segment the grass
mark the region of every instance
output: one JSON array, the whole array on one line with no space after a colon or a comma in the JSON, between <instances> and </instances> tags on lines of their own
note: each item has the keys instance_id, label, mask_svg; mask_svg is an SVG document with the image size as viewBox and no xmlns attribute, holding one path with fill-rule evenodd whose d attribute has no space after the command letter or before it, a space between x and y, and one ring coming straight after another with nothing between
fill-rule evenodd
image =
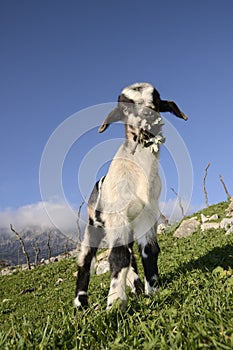
<instances>
[{"instance_id":1,"label":"grass","mask_svg":"<svg viewBox=\"0 0 233 350\"><path fill-rule=\"evenodd\" d=\"M124 315L116 309L106 313L106 302L109 284L109 275L92 276L89 292L90 300L90 309L73 313L73 301L75 286L75 278L73 274L76 270L76 264L75 259L65 259L52 265L42 266L34 271L17 272L10 276L0 276L0 310L1 320L0 349L125 349L233 349L233 235L226 236L223 230L209 230L204 233L198 231L190 237L178 240L173 237L171 228L164 235L158 236L161 249L159 264L161 279L161 287L160 294L149 298L144 296L137 297L129 294L128 308ZM218 208L218 214L223 215L226 204L221 204ZM209 214L202 212L206 215L210 215L217 208L208 208ZM142 268L140 264L139 269L142 274Z\"/></svg>"}]
</instances>

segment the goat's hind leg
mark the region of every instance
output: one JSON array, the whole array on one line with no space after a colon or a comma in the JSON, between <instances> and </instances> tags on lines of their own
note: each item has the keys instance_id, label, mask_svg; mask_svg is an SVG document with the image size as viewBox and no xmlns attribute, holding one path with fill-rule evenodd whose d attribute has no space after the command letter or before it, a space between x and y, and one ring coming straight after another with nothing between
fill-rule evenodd
<instances>
[{"instance_id":1,"label":"goat's hind leg","mask_svg":"<svg viewBox=\"0 0 233 350\"><path fill-rule=\"evenodd\" d=\"M130 264L130 252L127 246L117 246L112 248L109 256L110 272L111 280L110 284L110 288L108 296L107 307L109 309L115 304L120 306L121 310L124 311L127 305L126 286L126 279L128 271Z\"/></svg>"},{"instance_id":2,"label":"goat's hind leg","mask_svg":"<svg viewBox=\"0 0 233 350\"><path fill-rule=\"evenodd\" d=\"M75 296L74 304L77 308L84 307L84 308L88 306L88 297L87 292L91 274L94 266L96 253L101 240L102 236L101 228L97 228L91 225L87 225L85 232L84 239L81 246L81 249L78 256L78 271L76 287L76 292Z\"/></svg>"},{"instance_id":3,"label":"goat's hind leg","mask_svg":"<svg viewBox=\"0 0 233 350\"><path fill-rule=\"evenodd\" d=\"M128 287L130 287L132 293L141 294L144 290L144 286L138 275L138 272L137 265L133 250L133 246L134 242L132 242L128 245L131 256L131 261L127 276L127 278L126 282Z\"/></svg>"}]
</instances>

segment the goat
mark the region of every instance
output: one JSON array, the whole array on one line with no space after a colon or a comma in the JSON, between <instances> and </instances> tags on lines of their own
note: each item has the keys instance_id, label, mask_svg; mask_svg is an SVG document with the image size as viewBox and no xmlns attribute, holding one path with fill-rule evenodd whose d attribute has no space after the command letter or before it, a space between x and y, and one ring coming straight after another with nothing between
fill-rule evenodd
<instances>
[{"instance_id":1,"label":"goat","mask_svg":"<svg viewBox=\"0 0 233 350\"><path fill-rule=\"evenodd\" d=\"M122 310L127 307L126 284L131 288L132 292L139 293L143 291L149 295L157 291L159 276L157 262L160 249L156 237L157 227L156 223L158 216L158 200L161 189L161 184L158 172L158 161L160 144L164 143L165 139L162 134L162 127L163 123L160 112L170 112L185 120L189 119L178 107L173 101L161 100L158 92L150 83L136 83L123 89L118 99L118 105L105 119L99 129L100 133L106 130L111 123L119 121L124 122L126 139L117 152L112 161L106 176L97 182L91 194L88 204L88 214L89 220L85 230L84 236L78 260L78 272L75 298L74 303L77 308L88 306L88 298L87 294L90 276L97 250L103 240L110 249L109 259L111 280L107 303L107 309L111 308L115 302L119 303ZM144 269L145 281L144 286L139 277L133 251L133 241L137 241Z\"/></svg>"}]
</instances>

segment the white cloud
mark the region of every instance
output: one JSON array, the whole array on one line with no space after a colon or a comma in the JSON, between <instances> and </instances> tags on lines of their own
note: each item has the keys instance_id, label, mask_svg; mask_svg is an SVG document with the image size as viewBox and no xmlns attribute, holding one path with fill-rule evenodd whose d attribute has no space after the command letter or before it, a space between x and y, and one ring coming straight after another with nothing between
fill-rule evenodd
<instances>
[{"instance_id":1,"label":"white cloud","mask_svg":"<svg viewBox=\"0 0 233 350\"><path fill-rule=\"evenodd\" d=\"M42 228L49 228L54 226L63 232L63 233L68 234L71 232L77 231L77 213L75 210L65 203L47 202L40 202L24 206L23 206L15 210L11 209L6 209L0 213L0 228L9 228L11 223L17 230L21 230L27 227L34 226L38 226ZM81 224L83 227L83 220L81 220Z\"/></svg>"}]
</instances>

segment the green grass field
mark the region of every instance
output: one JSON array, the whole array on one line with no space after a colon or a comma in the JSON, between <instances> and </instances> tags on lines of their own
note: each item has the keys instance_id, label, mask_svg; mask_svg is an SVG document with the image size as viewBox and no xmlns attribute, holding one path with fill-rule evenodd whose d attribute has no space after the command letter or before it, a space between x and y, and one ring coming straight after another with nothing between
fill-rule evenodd
<instances>
[{"instance_id":1,"label":"green grass field","mask_svg":"<svg viewBox=\"0 0 233 350\"><path fill-rule=\"evenodd\" d=\"M172 236L174 230L170 228L165 234L158 237L161 250L159 261L161 281L160 294L152 297L141 296L137 297L129 293L128 310L123 314L116 309L106 313L106 302L109 284L109 273L99 276L93 275L90 283L89 294L90 309L73 313L73 302L75 287L75 278L73 274L76 270L76 259L65 259L52 265L42 266L32 271L17 272L10 276L0 276L0 310L1 320L0 349L142 349L233 349L233 235L226 236L224 230L210 230L203 233L199 231L187 238L177 239ZM223 216L228 203L222 203L202 211L207 215L216 212ZM143 270L139 264L141 275Z\"/></svg>"}]
</instances>

